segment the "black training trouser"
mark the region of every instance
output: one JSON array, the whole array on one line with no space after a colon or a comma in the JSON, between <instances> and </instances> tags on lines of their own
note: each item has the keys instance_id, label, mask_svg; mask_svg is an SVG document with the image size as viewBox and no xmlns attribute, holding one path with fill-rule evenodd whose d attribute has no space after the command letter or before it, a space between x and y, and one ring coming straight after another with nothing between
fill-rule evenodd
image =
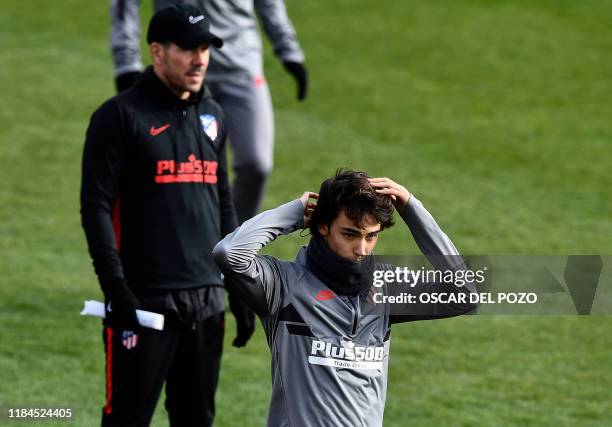
<instances>
[{"instance_id":1,"label":"black training trouser","mask_svg":"<svg viewBox=\"0 0 612 427\"><path fill-rule=\"evenodd\" d=\"M107 401L102 414L102 426L149 426L164 382L166 382L166 406L171 426L212 426L215 411L214 396L218 381L223 341L224 313L220 312L199 322L185 323L179 321L175 313L165 313L164 331L142 328L136 339L121 331L105 326L103 333L106 356L106 383Z\"/></svg>"}]
</instances>

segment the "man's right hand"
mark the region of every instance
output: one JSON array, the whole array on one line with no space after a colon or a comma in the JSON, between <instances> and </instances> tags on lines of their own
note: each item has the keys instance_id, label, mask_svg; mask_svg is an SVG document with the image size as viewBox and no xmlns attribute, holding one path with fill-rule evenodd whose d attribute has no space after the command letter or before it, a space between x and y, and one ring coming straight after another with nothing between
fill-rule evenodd
<instances>
[{"instance_id":1,"label":"man's right hand","mask_svg":"<svg viewBox=\"0 0 612 427\"><path fill-rule=\"evenodd\" d=\"M126 281L122 279L117 279L103 285L103 291L105 295L105 307L106 323L115 329L137 331L141 328L136 315L136 310L139 305L139 301L128 286Z\"/></svg>"},{"instance_id":2,"label":"man's right hand","mask_svg":"<svg viewBox=\"0 0 612 427\"><path fill-rule=\"evenodd\" d=\"M316 202L311 202L310 199L318 199L319 195L316 193L306 191L308 192L304 192L300 199L304 207L304 228L308 228L312 214L316 206Z\"/></svg>"}]
</instances>

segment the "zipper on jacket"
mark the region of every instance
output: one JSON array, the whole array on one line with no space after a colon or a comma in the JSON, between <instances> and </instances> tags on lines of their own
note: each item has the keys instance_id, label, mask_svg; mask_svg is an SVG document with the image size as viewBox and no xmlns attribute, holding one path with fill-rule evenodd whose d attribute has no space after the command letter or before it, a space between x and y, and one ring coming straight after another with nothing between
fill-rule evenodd
<instances>
[{"instance_id":1,"label":"zipper on jacket","mask_svg":"<svg viewBox=\"0 0 612 427\"><path fill-rule=\"evenodd\" d=\"M350 296L349 295L348 299L354 310L353 321L352 326L352 330L351 335L354 335L356 332L356 330L358 322L358 313L357 308L352 299L354 297Z\"/></svg>"}]
</instances>

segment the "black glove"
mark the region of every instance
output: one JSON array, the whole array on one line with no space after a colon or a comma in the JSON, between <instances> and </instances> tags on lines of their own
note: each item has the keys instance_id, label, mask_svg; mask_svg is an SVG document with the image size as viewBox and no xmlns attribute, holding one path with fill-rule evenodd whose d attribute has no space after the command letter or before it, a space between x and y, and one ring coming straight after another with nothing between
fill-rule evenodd
<instances>
[{"instance_id":1,"label":"black glove","mask_svg":"<svg viewBox=\"0 0 612 427\"><path fill-rule=\"evenodd\" d=\"M237 329L237 336L233 341L232 345L239 348L245 346L246 344L253 334L255 329L255 316L253 311L249 309L243 301L236 296L233 292L229 292L229 301L230 309L236 319Z\"/></svg>"},{"instance_id":2,"label":"black glove","mask_svg":"<svg viewBox=\"0 0 612 427\"><path fill-rule=\"evenodd\" d=\"M133 72L129 72L116 76L115 80L116 88L118 93L126 90L133 86L138 78L140 77L141 73L137 71Z\"/></svg>"},{"instance_id":3,"label":"black glove","mask_svg":"<svg viewBox=\"0 0 612 427\"><path fill-rule=\"evenodd\" d=\"M138 300L128 286L124 279L116 279L103 284L102 287L105 297L105 311L106 323L112 327L121 330L126 330L137 331L141 328L136 315L136 310L139 304Z\"/></svg>"},{"instance_id":4,"label":"black glove","mask_svg":"<svg viewBox=\"0 0 612 427\"><path fill-rule=\"evenodd\" d=\"M286 61L283 63L286 70L296 79L298 86L298 92L297 97L299 101L303 101L306 97L308 85L308 72L303 63L294 62L290 61Z\"/></svg>"}]
</instances>

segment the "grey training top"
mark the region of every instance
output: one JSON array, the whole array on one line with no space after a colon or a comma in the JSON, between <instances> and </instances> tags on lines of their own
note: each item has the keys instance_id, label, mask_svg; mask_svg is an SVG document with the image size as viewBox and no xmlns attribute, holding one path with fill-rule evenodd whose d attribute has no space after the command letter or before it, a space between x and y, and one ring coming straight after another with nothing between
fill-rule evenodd
<instances>
[{"instance_id":1,"label":"grey training top","mask_svg":"<svg viewBox=\"0 0 612 427\"><path fill-rule=\"evenodd\" d=\"M252 76L263 76L262 42L258 31L256 13L261 19L264 29L272 44L276 55L283 61L304 62L304 55L297 40L295 31L289 19L283 0L155 0L155 9L158 10L171 4L191 3L201 8L211 23L211 31L223 40L225 45L220 49L211 48L212 55L206 79L212 81L232 78L232 73L248 73ZM111 7L111 45L116 75L134 71L140 71L142 67L140 52L140 0L113 0Z\"/></svg>"},{"instance_id":2,"label":"grey training top","mask_svg":"<svg viewBox=\"0 0 612 427\"><path fill-rule=\"evenodd\" d=\"M415 319L448 317L466 313L474 308L472 304L436 305L430 313L421 313L413 318L392 315L388 305L374 315L367 291L357 296L336 295L306 267L307 248L303 246L294 262L280 260L274 257L257 255L258 251L269 242L300 227L303 220L303 206L300 200L295 200L275 209L264 212L247 221L217 244L213 251L214 258L239 294L261 318L272 356L272 393L267 426L382 426L386 394L391 324ZM412 195L402 216L420 248L436 268L451 270L465 269L463 262L457 262L458 252L450 240L418 200ZM475 292L473 282L463 286L434 284L447 287L443 291L457 294ZM431 284L424 283L411 289L414 294L431 291ZM389 269L394 266L376 264L376 268ZM452 255L447 257L431 255Z\"/></svg>"}]
</instances>

